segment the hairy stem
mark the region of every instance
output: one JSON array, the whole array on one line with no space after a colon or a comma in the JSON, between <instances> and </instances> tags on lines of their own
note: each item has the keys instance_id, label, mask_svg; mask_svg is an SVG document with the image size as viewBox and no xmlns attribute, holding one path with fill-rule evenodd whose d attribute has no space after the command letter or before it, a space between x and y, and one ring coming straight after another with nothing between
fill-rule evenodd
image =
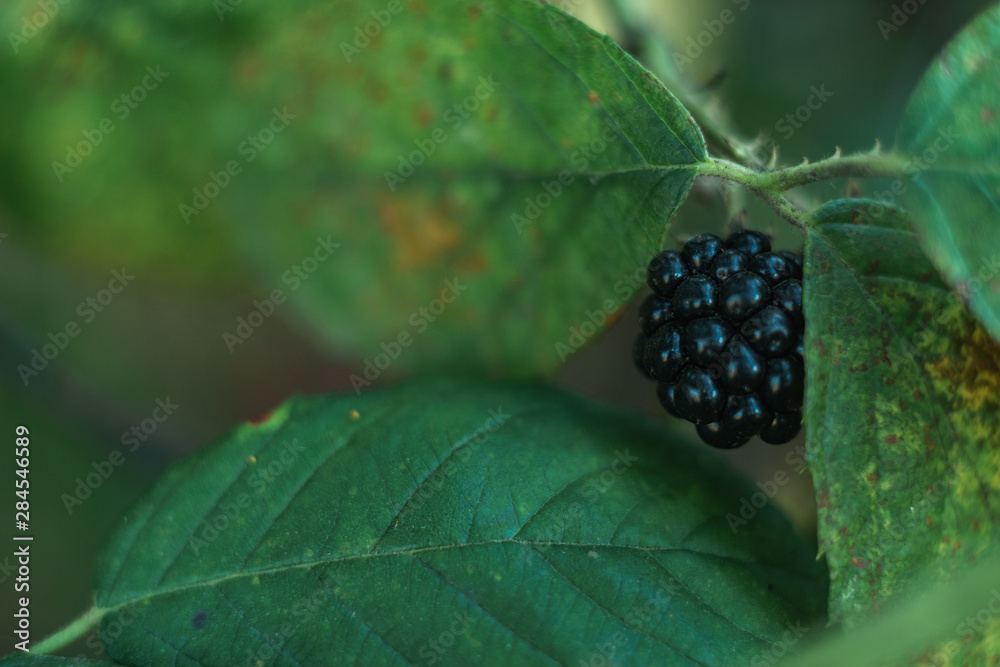
<instances>
[{"instance_id":1,"label":"hairy stem","mask_svg":"<svg viewBox=\"0 0 1000 667\"><path fill-rule=\"evenodd\" d=\"M71 643L82 636L91 628L98 624L100 620L108 610L97 607L93 607L69 624L31 648L31 652L42 654L51 653Z\"/></svg>"},{"instance_id":2,"label":"hairy stem","mask_svg":"<svg viewBox=\"0 0 1000 667\"><path fill-rule=\"evenodd\" d=\"M711 158L697 166L697 174L714 176L741 184L764 201L779 215L801 229L809 229L808 213L791 202L784 194L788 190L830 179L853 177L899 177L906 167L906 160L899 155L874 153L858 154L842 157L838 152L835 156L813 163L806 163L793 167L775 170L761 170L718 158Z\"/></svg>"}]
</instances>

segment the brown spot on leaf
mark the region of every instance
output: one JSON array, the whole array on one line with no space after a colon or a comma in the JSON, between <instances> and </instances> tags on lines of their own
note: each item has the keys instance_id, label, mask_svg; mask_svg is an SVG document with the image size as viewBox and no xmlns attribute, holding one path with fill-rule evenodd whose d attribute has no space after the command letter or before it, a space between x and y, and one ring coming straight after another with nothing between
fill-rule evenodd
<instances>
[{"instance_id":1,"label":"brown spot on leaf","mask_svg":"<svg viewBox=\"0 0 1000 667\"><path fill-rule=\"evenodd\" d=\"M599 103L600 99L597 93L593 91L590 91L587 99L589 104L593 105Z\"/></svg>"},{"instance_id":2,"label":"brown spot on leaf","mask_svg":"<svg viewBox=\"0 0 1000 667\"><path fill-rule=\"evenodd\" d=\"M372 77L365 82L364 86L365 94L370 100L376 104L381 105L385 104L389 99L391 95L391 88L382 80L377 77Z\"/></svg>"},{"instance_id":3,"label":"brown spot on leaf","mask_svg":"<svg viewBox=\"0 0 1000 667\"><path fill-rule=\"evenodd\" d=\"M992 124L995 118L995 113L993 109L989 108L983 108L980 113L980 117L982 124L987 125Z\"/></svg>"},{"instance_id":4,"label":"brown spot on leaf","mask_svg":"<svg viewBox=\"0 0 1000 667\"><path fill-rule=\"evenodd\" d=\"M838 531L841 537L842 537L846 538L848 534L848 530L847 526L842 526Z\"/></svg>"},{"instance_id":5,"label":"brown spot on leaf","mask_svg":"<svg viewBox=\"0 0 1000 667\"><path fill-rule=\"evenodd\" d=\"M480 273L490 265L482 253L477 253L462 260L458 265L458 269L464 273Z\"/></svg>"},{"instance_id":6,"label":"brown spot on leaf","mask_svg":"<svg viewBox=\"0 0 1000 667\"><path fill-rule=\"evenodd\" d=\"M418 65L424 63L427 59L427 50L422 46L417 46L411 50L409 56L410 56L411 64Z\"/></svg>"},{"instance_id":7,"label":"brown spot on leaf","mask_svg":"<svg viewBox=\"0 0 1000 667\"><path fill-rule=\"evenodd\" d=\"M914 398L917 402L922 400L924 395L923 394L919 389L915 390L914 390L913 394Z\"/></svg>"},{"instance_id":8,"label":"brown spot on leaf","mask_svg":"<svg viewBox=\"0 0 1000 667\"><path fill-rule=\"evenodd\" d=\"M437 74L438 78L445 82L451 82L454 75L453 65L449 62L445 62L440 65L437 70Z\"/></svg>"},{"instance_id":9,"label":"brown spot on leaf","mask_svg":"<svg viewBox=\"0 0 1000 667\"><path fill-rule=\"evenodd\" d=\"M408 270L437 264L444 254L458 246L461 240L460 228L450 217L447 202L427 202L422 196L402 196L398 195L384 199L380 207L379 215L382 225L388 235L395 243L396 256L394 261L399 270Z\"/></svg>"},{"instance_id":10,"label":"brown spot on leaf","mask_svg":"<svg viewBox=\"0 0 1000 667\"><path fill-rule=\"evenodd\" d=\"M462 44L465 50L470 51L476 48L477 44L475 38L469 37L463 39Z\"/></svg>"},{"instance_id":11,"label":"brown spot on leaf","mask_svg":"<svg viewBox=\"0 0 1000 667\"><path fill-rule=\"evenodd\" d=\"M248 420L251 425L257 425L266 422L271 418L272 412L268 412L261 416L256 418L252 418Z\"/></svg>"},{"instance_id":12,"label":"brown spot on leaf","mask_svg":"<svg viewBox=\"0 0 1000 667\"><path fill-rule=\"evenodd\" d=\"M979 529L979 524L978 520L974 520L972 523L972 530L974 531L978 531Z\"/></svg>"},{"instance_id":13,"label":"brown spot on leaf","mask_svg":"<svg viewBox=\"0 0 1000 667\"><path fill-rule=\"evenodd\" d=\"M482 13L482 9L477 5L473 5L468 8L467 14L470 22L474 22L478 20Z\"/></svg>"},{"instance_id":14,"label":"brown spot on leaf","mask_svg":"<svg viewBox=\"0 0 1000 667\"><path fill-rule=\"evenodd\" d=\"M932 517L928 516L926 519L926 523L928 527L931 527L933 523Z\"/></svg>"},{"instance_id":15,"label":"brown spot on leaf","mask_svg":"<svg viewBox=\"0 0 1000 667\"><path fill-rule=\"evenodd\" d=\"M895 444L897 441L897 435L895 434L891 434L893 435L886 436L885 441L886 444Z\"/></svg>"},{"instance_id":16,"label":"brown spot on leaf","mask_svg":"<svg viewBox=\"0 0 1000 667\"><path fill-rule=\"evenodd\" d=\"M869 565L867 561L856 556L852 556L851 560L851 564L859 568L865 568Z\"/></svg>"},{"instance_id":17,"label":"brown spot on leaf","mask_svg":"<svg viewBox=\"0 0 1000 667\"><path fill-rule=\"evenodd\" d=\"M431 106L424 104L420 104L414 111L415 122L422 127L427 127L433 120L435 115L435 111Z\"/></svg>"}]
</instances>

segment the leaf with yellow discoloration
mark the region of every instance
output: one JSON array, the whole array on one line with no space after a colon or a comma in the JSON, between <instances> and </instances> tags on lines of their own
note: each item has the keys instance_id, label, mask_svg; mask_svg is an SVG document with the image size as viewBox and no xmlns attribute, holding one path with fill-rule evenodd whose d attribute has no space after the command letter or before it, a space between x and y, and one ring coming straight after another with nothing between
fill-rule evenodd
<instances>
[{"instance_id":1,"label":"leaf with yellow discoloration","mask_svg":"<svg viewBox=\"0 0 1000 667\"><path fill-rule=\"evenodd\" d=\"M966 309L960 297L946 288L922 252L901 211L863 200L842 200L825 206L814 215L815 231L808 238L805 294L807 374L806 416L809 457L819 500L820 544L831 570L831 619L855 628L888 603L904 602L917 592L915 577L922 571L944 582L998 544L995 530L1000 518L1000 347ZM963 641L957 657L982 655L983 644L978 641Z\"/></svg>"}]
</instances>

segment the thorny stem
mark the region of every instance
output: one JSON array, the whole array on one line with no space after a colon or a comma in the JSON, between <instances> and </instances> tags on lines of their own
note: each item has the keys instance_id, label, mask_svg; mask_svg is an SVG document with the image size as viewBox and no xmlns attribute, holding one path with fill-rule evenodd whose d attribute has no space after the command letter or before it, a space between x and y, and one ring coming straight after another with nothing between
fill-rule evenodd
<instances>
[{"instance_id":1,"label":"thorny stem","mask_svg":"<svg viewBox=\"0 0 1000 667\"><path fill-rule=\"evenodd\" d=\"M758 170L733 162L717 158L710 158L707 162L699 163L696 170L699 175L714 176L741 184L765 202L780 216L802 230L807 230L810 226L808 219L810 214L793 203L783 194L789 190L825 180L849 177L894 177L903 173L907 161L897 154L881 154L877 152L858 154L842 157L839 150L834 156L814 163L806 162L797 166L778 170Z\"/></svg>"}]
</instances>

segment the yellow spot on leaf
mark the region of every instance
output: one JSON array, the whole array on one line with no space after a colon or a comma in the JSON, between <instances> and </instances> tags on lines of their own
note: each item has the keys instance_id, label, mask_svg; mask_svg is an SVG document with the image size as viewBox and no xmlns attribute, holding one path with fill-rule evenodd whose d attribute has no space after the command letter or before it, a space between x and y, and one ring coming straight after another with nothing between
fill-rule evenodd
<instances>
[{"instance_id":1,"label":"yellow spot on leaf","mask_svg":"<svg viewBox=\"0 0 1000 667\"><path fill-rule=\"evenodd\" d=\"M959 398L964 403L963 408L975 411L981 410L986 403L996 407L1000 393L1000 346L988 336L979 325L970 325L971 331L960 339L960 351L956 354L947 356L936 363L928 364L928 370L935 376L949 381L954 387Z\"/></svg>"},{"instance_id":2,"label":"yellow spot on leaf","mask_svg":"<svg viewBox=\"0 0 1000 667\"><path fill-rule=\"evenodd\" d=\"M389 236L395 241L396 255L396 267L403 271L437 264L444 254L458 246L461 236L459 226L449 218L448 205L444 203L433 205L423 201L421 197L397 196L384 202L380 210L382 225Z\"/></svg>"}]
</instances>

